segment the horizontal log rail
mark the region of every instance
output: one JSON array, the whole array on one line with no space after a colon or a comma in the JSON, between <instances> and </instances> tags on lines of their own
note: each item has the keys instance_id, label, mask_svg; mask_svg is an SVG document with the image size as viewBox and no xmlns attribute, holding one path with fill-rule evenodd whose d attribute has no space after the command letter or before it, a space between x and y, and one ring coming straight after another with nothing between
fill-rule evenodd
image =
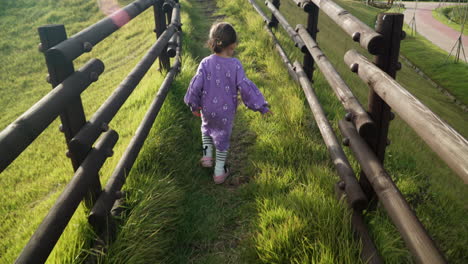
<instances>
[{"instance_id":1,"label":"horizontal log rail","mask_svg":"<svg viewBox=\"0 0 468 264\"><path fill-rule=\"evenodd\" d=\"M106 225L111 209L115 201L118 197L118 193L121 189L142 147L163 104L170 87L175 77L180 70L181 63L180 56L177 56L176 60L171 69L168 73L150 107L137 130L136 129L135 135L132 139L116 167L105 188L91 212L88 218L91 225L101 229Z\"/></svg>"},{"instance_id":2,"label":"horizontal log rail","mask_svg":"<svg viewBox=\"0 0 468 264\"><path fill-rule=\"evenodd\" d=\"M153 5L155 0L137 0L110 15L76 34L71 37L46 51L48 56L54 57L58 57L67 61L72 61L86 52L90 52L94 46L117 30L144 11Z\"/></svg>"},{"instance_id":3,"label":"horizontal log rail","mask_svg":"<svg viewBox=\"0 0 468 264\"><path fill-rule=\"evenodd\" d=\"M381 50L383 46L383 36L378 33L360 20L352 15L347 11L331 0L311 0L307 1L316 5L351 37L355 41L360 43L360 45L370 53L374 55L381 53ZM292 0L302 8L311 8L311 7L306 0Z\"/></svg>"},{"instance_id":4,"label":"horizontal log rail","mask_svg":"<svg viewBox=\"0 0 468 264\"><path fill-rule=\"evenodd\" d=\"M350 89L325 55L320 49L317 44L312 38L304 26L299 24L296 28L299 34L316 63L338 98L340 100L347 112L352 113L348 118L352 118L361 136L365 136L373 134L376 126L366 111L355 97Z\"/></svg>"},{"instance_id":5,"label":"horizontal log rail","mask_svg":"<svg viewBox=\"0 0 468 264\"><path fill-rule=\"evenodd\" d=\"M92 149L62 193L58 199L20 254L15 263L44 263L47 259L78 206L85 196L94 180L93 177L96 176L107 158L113 154L112 149L117 142L118 136L115 131L109 130L100 139L95 148Z\"/></svg>"},{"instance_id":6,"label":"horizontal log rail","mask_svg":"<svg viewBox=\"0 0 468 264\"><path fill-rule=\"evenodd\" d=\"M362 249L360 255L362 261L367 264L382 264L384 263L381 256L378 251L373 241L369 231L367 227L363 211L355 208L350 208L352 213L351 222L351 226L353 230L354 236L357 239L362 243ZM345 186L341 180L335 184L335 192L339 201L345 198L349 202L349 198L345 194L344 190Z\"/></svg>"},{"instance_id":7,"label":"horizontal log rail","mask_svg":"<svg viewBox=\"0 0 468 264\"><path fill-rule=\"evenodd\" d=\"M405 122L416 132L447 165L455 171L465 184L468 184L468 141L444 121L423 104L397 82L356 51L351 49L345 55L344 59L347 65L354 69L361 79L368 84Z\"/></svg>"},{"instance_id":8,"label":"horizontal log rail","mask_svg":"<svg viewBox=\"0 0 468 264\"><path fill-rule=\"evenodd\" d=\"M170 25L157 41L148 51L142 59L119 85L112 94L101 106L86 124L70 142L70 149L73 151L78 151L89 148L95 141L103 131L107 129L109 123L117 113L150 68L161 53L166 47L171 37L177 30L175 25Z\"/></svg>"},{"instance_id":9,"label":"horizontal log rail","mask_svg":"<svg viewBox=\"0 0 468 264\"><path fill-rule=\"evenodd\" d=\"M288 34L293 40L295 43L296 47L297 47L303 52L307 51L306 50L305 44L296 31L292 28L288 22L275 6L269 1L267 0L265 3L270 10Z\"/></svg>"},{"instance_id":10,"label":"horizontal log rail","mask_svg":"<svg viewBox=\"0 0 468 264\"><path fill-rule=\"evenodd\" d=\"M174 8L172 10L172 14L171 18L170 23L171 24L176 26L178 30L181 30L182 22L181 24L180 8L180 4L175 4Z\"/></svg>"},{"instance_id":11,"label":"horizontal log rail","mask_svg":"<svg viewBox=\"0 0 468 264\"><path fill-rule=\"evenodd\" d=\"M361 210L365 209L368 202L358 183L353 170L337 138L313 89L308 78L303 69L300 63L296 61L294 64L295 70L298 76L299 82L303 89L310 107L327 148L330 154L330 156L339 175L345 184L344 188L352 207Z\"/></svg>"},{"instance_id":12,"label":"horizontal log rail","mask_svg":"<svg viewBox=\"0 0 468 264\"><path fill-rule=\"evenodd\" d=\"M0 173L6 168L38 137L64 110L69 104L76 100L83 91L92 83L97 80L99 76L104 70L104 65L99 59L92 59L80 69L66 79L30 108L12 123L0 132Z\"/></svg>"},{"instance_id":13,"label":"horizontal log rail","mask_svg":"<svg viewBox=\"0 0 468 264\"><path fill-rule=\"evenodd\" d=\"M263 20L266 24L266 25L270 25L271 20L270 20L257 4L255 1L256 0L248 0L250 3L258 13L259 13Z\"/></svg>"},{"instance_id":14,"label":"horizontal log rail","mask_svg":"<svg viewBox=\"0 0 468 264\"><path fill-rule=\"evenodd\" d=\"M178 43L180 42L181 32L176 32L170 39L168 43L167 52L167 53L171 58L175 57L177 53Z\"/></svg>"},{"instance_id":15,"label":"horizontal log rail","mask_svg":"<svg viewBox=\"0 0 468 264\"><path fill-rule=\"evenodd\" d=\"M364 172L384 207L410 250L418 263L445 263L444 258L404 198L381 164L381 162L363 139L358 134L353 124L348 121L343 120L339 122L339 127L342 133L349 141L349 145Z\"/></svg>"},{"instance_id":16,"label":"horizontal log rail","mask_svg":"<svg viewBox=\"0 0 468 264\"><path fill-rule=\"evenodd\" d=\"M370 181L369 186L376 191L378 197L382 202L390 217L402 236L415 259L419 263L445 263L445 259L384 169L382 163L363 139L373 138L375 126L374 122L367 112L353 95L351 91L319 48L308 29L301 25L297 25L296 30L301 40L297 40L297 36L287 32L294 42L303 42L306 49L311 55L339 99L347 111L346 121L340 121L340 129L345 137L343 144L350 145L364 172L361 177ZM346 63L350 66L351 70L358 73L361 78L419 134L439 154L455 172L463 174L462 179L466 182L465 172L468 165L464 160L468 155L467 141L454 130L414 98L384 71L354 51L349 51L345 57ZM396 43L383 45L384 36L371 29L329 0L293 0L297 5L305 10L312 10L317 5L350 35L371 53L386 56L390 52L398 52L399 42L403 38L404 31L394 39ZM363 202L367 201L351 197L346 189L349 184L342 178L344 183L337 184L336 188L347 194L348 202L353 209L353 229L360 237L364 247L360 257L365 261L371 263L382 263L382 258L378 255L365 226L361 211L364 206L356 206L353 201ZM294 65L296 72L297 80L303 88L310 106L318 123L322 121L324 114L313 92L311 85L303 68L299 63L295 61ZM339 172L340 177L344 174L348 174L349 178L359 194L363 193L363 186L357 183L354 173L348 164L346 173ZM326 138L328 132L334 135L332 130L323 133L323 126L319 124L321 132L332 156L337 155L335 148L330 147L334 141ZM267 0L267 5L283 26L288 31L288 23L277 9L271 6ZM287 55L283 50L280 54L289 71ZM263 17L266 17L258 7L254 9ZM401 30L401 25L396 24L395 31ZM280 45L270 30L274 42ZM392 31L381 33L390 34L396 35ZM334 164L338 171L339 162ZM444 149L445 144L450 146ZM391 68L396 68L392 63ZM451 139L445 140L445 136Z\"/></svg>"},{"instance_id":17,"label":"horizontal log rail","mask_svg":"<svg viewBox=\"0 0 468 264\"><path fill-rule=\"evenodd\" d=\"M113 155L113 148L118 138L117 132L110 130L108 124L153 64L155 60L168 50L175 50L176 61L169 72L130 144L114 172L118 177L127 175L136 159L162 106L171 84L181 68L181 18L179 1L172 1L170 10L166 13L160 12L162 0L138 0L68 39L63 25L50 25L39 28L41 40L40 51L45 53L47 65L51 74L50 81L56 87L5 129L0 132L0 173L18 156L60 115L72 104L81 103L80 95L91 83L97 81L105 66L99 59L92 59L78 71L74 71L73 60L85 52L91 51L92 47L149 7L154 5L157 25L161 30L156 41L142 59L94 115L90 121L85 123L84 111L81 116L71 114L66 116L66 121L76 122L79 116L81 125L75 125L76 131L66 138L69 149L67 156L73 159L73 153L79 153L81 158L77 164L73 163L75 174L18 257L15 263L44 263L69 222L80 202L85 201L85 205L91 209L96 205L97 200L105 200L107 192L102 192L99 177L99 172L106 159ZM101 238L103 228L113 226L109 221L92 227ZM115 187L120 178L113 177L108 186ZM110 214L111 208L97 206L106 209L105 215ZM165 24L166 19L171 21L169 27ZM99 136L96 146L92 147ZM63 70L65 63L68 69ZM114 221L110 217L105 220ZM172 41L170 48L168 43ZM122 180L119 191L123 184Z\"/></svg>"}]
</instances>

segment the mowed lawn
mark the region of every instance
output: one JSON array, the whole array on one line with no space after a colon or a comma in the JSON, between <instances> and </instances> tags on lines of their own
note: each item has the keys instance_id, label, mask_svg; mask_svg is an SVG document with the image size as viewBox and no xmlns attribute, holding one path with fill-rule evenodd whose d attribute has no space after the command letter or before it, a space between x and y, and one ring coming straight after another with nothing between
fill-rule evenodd
<instances>
[{"instance_id":1,"label":"mowed lawn","mask_svg":"<svg viewBox=\"0 0 468 264\"><path fill-rule=\"evenodd\" d=\"M302 91L289 77L279 57L274 52L261 20L246 0L238 1L218 0L219 13L239 31L240 44L237 53L248 75L260 88L271 104L275 115L267 119L240 106L229 161L233 170L233 178L224 186L215 186L211 179L211 171L196 166L200 153L199 119L193 118L181 100L199 61L210 52L204 46L211 21L207 21L206 7L196 1L181 1L184 36L183 68L174 85L126 185L128 204L120 223L117 240L100 259L104 263L359 263L360 246L352 238L349 213L344 204L335 199L333 185L338 179ZM391 125L390 136L392 143L387 152L386 166L428 230L451 263L466 263L468 189L398 117ZM0 12L1 31L11 41L0 43L2 60L7 61L1 68L0 105L2 109L0 130L6 126L48 91L50 87L44 80L46 73L43 57L36 49L38 39L35 27L49 23L65 23L69 36L103 17L94 1L65 0L61 1L10 1ZM0 185L3 189L0 200L0 262L12 263L73 174L65 155L66 147L56 121L11 167L0 175ZM91 57L99 57L106 65L105 74L82 96L88 118L125 76L154 41L152 10L149 10L94 48L92 53L76 61L76 69ZM102 182L106 181L163 79L154 66L150 73L110 125L121 135L113 158L107 162L102 172ZM468 121L466 115L412 71L404 67L397 77L411 91L464 135L468 135ZM320 45L361 100L365 102L368 89L343 63L343 53L351 47L360 49L325 16L321 14L319 40ZM48 263L80 263L88 251L92 234L87 225L84 210L80 207L49 259ZM367 214L367 218L379 249L387 263L409 263L411 259L408 250L382 209ZM319 72L316 76L315 88L335 129L345 112ZM305 22L305 15L289 1L282 1L282 8L293 26ZM371 23L376 10L353 2L342 3ZM279 38L297 59L302 57L280 29Z\"/></svg>"}]
</instances>

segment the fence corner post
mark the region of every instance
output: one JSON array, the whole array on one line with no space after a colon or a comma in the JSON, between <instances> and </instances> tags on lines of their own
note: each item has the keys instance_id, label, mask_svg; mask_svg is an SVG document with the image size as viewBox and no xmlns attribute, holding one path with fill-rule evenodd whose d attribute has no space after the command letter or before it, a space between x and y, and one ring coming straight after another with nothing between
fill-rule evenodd
<instances>
[{"instance_id":1,"label":"fence corner post","mask_svg":"<svg viewBox=\"0 0 468 264\"><path fill-rule=\"evenodd\" d=\"M307 8L303 6L304 10L304 11L308 13L307 28L308 33L309 33L314 41L317 42L318 24L319 7L313 3L311 2L307 4ZM305 72L310 81L313 82L314 61L311 54L310 54L309 50L307 50L304 55L303 63Z\"/></svg>"},{"instance_id":2,"label":"fence corner post","mask_svg":"<svg viewBox=\"0 0 468 264\"><path fill-rule=\"evenodd\" d=\"M272 14L271 19L269 25L269 26L273 28L277 28L278 26L279 21L277 19L274 15L275 14ZM272 2L273 6L277 8L279 11L280 4L280 0L273 0Z\"/></svg>"},{"instance_id":3,"label":"fence corner post","mask_svg":"<svg viewBox=\"0 0 468 264\"><path fill-rule=\"evenodd\" d=\"M154 32L156 33L156 37L159 38L167 28L166 16L166 12L164 12L163 7L165 1L163 0L155 0L153 5L154 13L155 24L155 28ZM164 69L164 70L168 71L170 68L170 59L167 53L167 47L165 47L162 51L159 57L159 62L160 70Z\"/></svg>"},{"instance_id":4,"label":"fence corner post","mask_svg":"<svg viewBox=\"0 0 468 264\"><path fill-rule=\"evenodd\" d=\"M40 51L44 53L45 58L49 74L47 80L53 88L61 83L75 72L73 62L61 56L52 56L46 51L67 39L67 34L64 25L60 24L61 25L48 25L39 27L38 31L41 43L40 46ZM91 148L77 152L71 151L69 144L72 139L86 123L86 119L81 99L79 96L75 101L68 106L60 115L61 123L60 130L64 133L68 149L67 155L71 160L75 172L78 169L80 165L85 159ZM96 176L90 186L89 192L85 199L85 206L90 209L101 192L101 186L99 176Z\"/></svg>"},{"instance_id":5,"label":"fence corner post","mask_svg":"<svg viewBox=\"0 0 468 264\"><path fill-rule=\"evenodd\" d=\"M402 29L403 25L403 14L397 13L379 13L376 25L376 31L382 35L384 39L384 46L381 53L375 56L374 63L391 77L396 79L396 72L401 68L401 64L398 62L400 49L400 43L403 37ZM387 136L389 128L389 122L393 119L391 109L379 95L371 88L369 94L368 108L370 116L374 120L376 127L376 133L370 137L365 139L380 161L384 164L385 149L389 143ZM369 200L373 200L377 199L375 193L363 172L361 174L360 183Z\"/></svg>"}]
</instances>

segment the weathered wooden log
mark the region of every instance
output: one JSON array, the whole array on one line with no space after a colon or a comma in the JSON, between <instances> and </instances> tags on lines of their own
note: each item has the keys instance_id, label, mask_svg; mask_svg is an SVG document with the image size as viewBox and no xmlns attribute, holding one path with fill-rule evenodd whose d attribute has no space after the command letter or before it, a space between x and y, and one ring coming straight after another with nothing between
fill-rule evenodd
<instances>
[{"instance_id":1,"label":"weathered wooden log","mask_svg":"<svg viewBox=\"0 0 468 264\"><path fill-rule=\"evenodd\" d=\"M279 20L278 22L278 20L274 13L272 15L269 23L268 26L273 28L277 28ZM271 0L273 1L272 5L277 9L279 9L280 5L280 0Z\"/></svg>"},{"instance_id":2,"label":"weathered wooden log","mask_svg":"<svg viewBox=\"0 0 468 264\"><path fill-rule=\"evenodd\" d=\"M304 9L305 12L311 12L315 5L309 0L293 0L297 5L299 7L303 9Z\"/></svg>"},{"instance_id":3,"label":"weathered wooden log","mask_svg":"<svg viewBox=\"0 0 468 264\"><path fill-rule=\"evenodd\" d=\"M328 59L315 42L303 25L299 24L296 28L300 36L303 40L308 50L311 54L322 73L341 102L346 110L352 114L351 118L356 125L361 136L371 135L375 130L375 125L372 120L357 99Z\"/></svg>"},{"instance_id":4,"label":"weathered wooden log","mask_svg":"<svg viewBox=\"0 0 468 264\"><path fill-rule=\"evenodd\" d=\"M93 82L97 79L104 69L104 65L99 59L92 59L79 70L74 73L40 100L8 126L4 130L0 132L0 172L2 171L22 153L53 121L72 102Z\"/></svg>"},{"instance_id":5,"label":"weathered wooden log","mask_svg":"<svg viewBox=\"0 0 468 264\"><path fill-rule=\"evenodd\" d=\"M120 84L113 93L101 106L92 117L74 138L71 140L70 145L71 150L78 151L81 149L86 149L94 143L101 133L107 129L107 125L113 118L124 103L142 79L146 73L151 67L156 59L165 48L169 40L176 30L175 25L170 25L166 31L162 34L158 40L149 50L141 60Z\"/></svg>"},{"instance_id":6,"label":"weathered wooden log","mask_svg":"<svg viewBox=\"0 0 468 264\"><path fill-rule=\"evenodd\" d=\"M271 2L267 0L265 3L270 10L278 20L279 22L288 34L293 40L295 43L296 47L298 47L303 53L307 50L303 41L298 34L289 24L282 14L279 11Z\"/></svg>"},{"instance_id":7,"label":"weathered wooden log","mask_svg":"<svg viewBox=\"0 0 468 264\"><path fill-rule=\"evenodd\" d=\"M178 4L175 4L173 9L172 10L172 14L171 18L170 23L171 24L176 26L178 30L181 30L181 26L182 26L181 22L180 9L180 4L176 3Z\"/></svg>"},{"instance_id":8,"label":"weathered wooden log","mask_svg":"<svg viewBox=\"0 0 468 264\"><path fill-rule=\"evenodd\" d=\"M359 239L362 244L362 249L360 255L363 262L369 264L382 264L384 263L375 245L369 232L363 216L361 210L353 209L351 206L352 215L351 222L354 235L355 239ZM345 184L341 181L336 184L334 189L338 199L346 198L349 205L349 199L345 195L343 188Z\"/></svg>"},{"instance_id":9,"label":"weathered wooden log","mask_svg":"<svg viewBox=\"0 0 468 264\"><path fill-rule=\"evenodd\" d=\"M163 35L167 28L166 14L163 9L164 0L155 0L153 5L154 15L155 24L155 28L154 32L156 33L157 40L158 39ZM166 47L163 47L163 49L159 55L159 61L160 71L162 71L162 69L168 70L170 66L170 59L167 53Z\"/></svg>"},{"instance_id":10,"label":"weathered wooden log","mask_svg":"<svg viewBox=\"0 0 468 264\"><path fill-rule=\"evenodd\" d=\"M167 52L168 56L172 58L176 56L177 44L177 43L181 42L178 40L180 37L180 32L176 32L171 38L168 43Z\"/></svg>"},{"instance_id":11,"label":"weathered wooden log","mask_svg":"<svg viewBox=\"0 0 468 264\"><path fill-rule=\"evenodd\" d=\"M376 56L374 61L376 65L390 76L395 79L396 75L400 48L400 43L402 38L403 14L381 13L377 16L376 31L383 36L384 41L384 45L381 53ZM368 102L368 112L375 125L375 131L371 134L363 136L364 139L371 148L382 163L384 165L385 152L388 140L388 133L392 114L391 109L388 105L373 89L369 89ZM367 210L375 210L377 203L377 198L365 174L361 171L360 183L363 190L371 202Z\"/></svg>"},{"instance_id":12,"label":"weathered wooden log","mask_svg":"<svg viewBox=\"0 0 468 264\"><path fill-rule=\"evenodd\" d=\"M92 149L62 193L20 254L15 263L45 263L48 257L64 230L74 213L79 204L85 196L94 181L94 178L98 173L105 161L112 153L112 149L117 142L118 136L115 131L110 130L100 139L95 148Z\"/></svg>"},{"instance_id":13,"label":"weathered wooden log","mask_svg":"<svg viewBox=\"0 0 468 264\"><path fill-rule=\"evenodd\" d=\"M329 152L338 174L345 184L345 191L352 207L361 210L367 206L367 200L358 183L353 170L347 159L325 114L315 94L308 78L299 62L295 61L294 66L300 83L303 89L310 107L314 116L322 136Z\"/></svg>"},{"instance_id":14,"label":"weathered wooden log","mask_svg":"<svg viewBox=\"0 0 468 264\"><path fill-rule=\"evenodd\" d=\"M37 28L41 41L41 49L45 56L47 66L49 74L48 79L53 88L54 88L75 72L74 68L73 61L69 60L63 56L52 56L47 51L51 48L65 41L68 39L64 25L48 25ZM60 122L61 120L60 131L64 134L66 144L69 149L66 154L72 164L74 171L78 169L80 165L86 157L91 148L83 149L79 152L70 150L69 144L72 139L86 123L86 118L82 102L80 96L77 96L74 101L70 101L60 114ZM85 199L85 206L90 209L94 203L102 188L98 177L95 177L96 180Z\"/></svg>"},{"instance_id":15,"label":"weathered wooden log","mask_svg":"<svg viewBox=\"0 0 468 264\"><path fill-rule=\"evenodd\" d=\"M318 24L319 8L315 4L311 3L307 6L311 6L308 9L307 14L308 12L307 21L307 31L310 35L312 39L316 42L318 30ZM309 79L313 82L314 63L314 59L310 53L310 51L305 51L303 61L304 69ZM305 7L304 10L306 10Z\"/></svg>"},{"instance_id":16,"label":"weathered wooden log","mask_svg":"<svg viewBox=\"0 0 468 264\"><path fill-rule=\"evenodd\" d=\"M281 45L278 40L274 34L268 26L265 26L265 30L268 32L272 39L274 45L283 62L287 68L290 75L294 80L298 81L298 78L293 66L288 56Z\"/></svg>"},{"instance_id":17,"label":"weathered wooden log","mask_svg":"<svg viewBox=\"0 0 468 264\"><path fill-rule=\"evenodd\" d=\"M65 60L72 61L84 53L91 51L92 47L94 46L121 27L147 9L153 4L154 0L138 0L133 2L109 16L103 19L74 35L65 41L62 42L47 51L47 56L56 56L64 58Z\"/></svg>"},{"instance_id":18,"label":"weathered wooden log","mask_svg":"<svg viewBox=\"0 0 468 264\"><path fill-rule=\"evenodd\" d=\"M365 221L361 212L353 208L352 220L352 224L353 230L356 236L360 238L363 246L360 256L364 263L371 264L383 264L384 262L371 238L367 227Z\"/></svg>"},{"instance_id":19,"label":"weathered wooden log","mask_svg":"<svg viewBox=\"0 0 468 264\"><path fill-rule=\"evenodd\" d=\"M352 15L347 11L342 8L331 0L310 0L315 4L347 33L354 41L359 42L362 47L372 54L379 54L383 45L383 37L357 18Z\"/></svg>"},{"instance_id":20,"label":"weathered wooden log","mask_svg":"<svg viewBox=\"0 0 468 264\"><path fill-rule=\"evenodd\" d=\"M374 64L394 79L396 78L402 32L403 22L403 14L399 14L382 13L378 15L376 27L377 32L381 34L384 38L384 48L383 52L375 57ZM391 115L391 109L373 89L369 89L369 113L375 123L377 128L377 132L375 136L375 141L370 140L366 140L383 164L384 161L384 156L387 143L387 137Z\"/></svg>"},{"instance_id":21,"label":"weathered wooden log","mask_svg":"<svg viewBox=\"0 0 468 264\"><path fill-rule=\"evenodd\" d=\"M445 263L444 257L434 243L392 180L383 167L375 154L358 134L353 124L349 121L341 120L339 123L339 127L342 133L349 141L349 145L351 149L366 175L381 202L410 250L417 263Z\"/></svg>"},{"instance_id":22,"label":"weathered wooden log","mask_svg":"<svg viewBox=\"0 0 468 264\"><path fill-rule=\"evenodd\" d=\"M270 20L257 4L255 1L256 0L248 0L250 3L254 8L257 12L258 13L259 13L263 20L266 24L266 25L270 25L271 20Z\"/></svg>"},{"instance_id":23,"label":"weathered wooden log","mask_svg":"<svg viewBox=\"0 0 468 264\"><path fill-rule=\"evenodd\" d=\"M344 59L347 65L357 65L357 73L361 79L372 87L377 94L431 147L433 151L437 153L441 159L445 161L449 167L453 169L464 182L468 185L468 145L468 141L455 130L405 89L397 82L364 57L354 50L350 50L345 55Z\"/></svg>"},{"instance_id":24,"label":"weathered wooden log","mask_svg":"<svg viewBox=\"0 0 468 264\"><path fill-rule=\"evenodd\" d=\"M167 20L167 24L170 24L173 16L173 10L176 4L173 0L165 0L162 6L162 8L164 12L166 15Z\"/></svg>"},{"instance_id":25,"label":"weathered wooden log","mask_svg":"<svg viewBox=\"0 0 468 264\"><path fill-rule=\"evenodd\" d=\"M117 194L121 189L144 143L163 104L172 82L177 74L180 70L180 56L176 56L176 61L168 73L144 118L116 167L105 188L91 212L88 218L89 223L98 230L106 229L107 220L111 209L117 197Z\"/></svg>"}]
</instances>

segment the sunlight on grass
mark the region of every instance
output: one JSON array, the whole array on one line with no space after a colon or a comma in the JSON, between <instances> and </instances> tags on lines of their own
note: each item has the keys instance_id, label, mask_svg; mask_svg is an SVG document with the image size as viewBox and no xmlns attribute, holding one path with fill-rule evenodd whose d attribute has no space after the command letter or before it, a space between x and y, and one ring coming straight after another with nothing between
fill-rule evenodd
<instances>
[{"instance_id":1,"label":"sunlight on grass","mask_svg":"<svg viewBox=\"0 0 468 264\"><path fill-rule=\"evenodd\" d=\"M301 88L291 80L279 57L272 49L272 44L260 18L246 1L218 0L219 13L238 30L240 42L237 52L249 78L256 83L272 107L273 117L265 118L240 106L234 130L239 141L239 151L243 158L230 166L239 168L234 177L245 176L246 184L217 186L212 183L212 171L197 166L200 153L200 121L192 116L182 99L200 60L210 52L204 47L210 24L204 9L199 2L182 0L183 39L183 71L177 76L152 130L124 188L127 200L123 215L119 218L117 238L108 251L99 256L100 263L359 263L360 244L353 239L349 212L343 202L336 200L333 188L338 179ZM386 167L434 239L451 263L466 263L468 188L433 154L406 124L397 118L391 125L390 136L392 143L387 150ZM0 21L9 27L1 27L0 57L4 62L0 71L0 104L4 110L0 118L1 130L51 89L45 81L46 69L43 57L37 50L38 37L35 27L50 23L65 23L69 36L103 18L95 2L80 0L51 1L7 0L0 11ZM66 148L56 120L0 177L3 192L0 196L0 262L12 263L73 175L69 160L64 155ZM153 11L149 9L75 62L75 69L96 55L106 64L105 73L82 96L88 119L155 41ZM101 171L101 182L106 182L163 80L155 64L110 125L120 136L115 152ZM318 39L319 44L364 105L369 88L343 63L343 53L352 48L363 51L321 12ZM468 135L467 116L413 71L405 67L398 74L398 80L426 104L464 135ZM93 235L87 223L85 210L81 205L49 258L48 263L80 263L89 251ZM377 245L386 263L407 263L413 261L401 238L383 210L379 209L366 215ZM314 74L314 88L335 130L345 111L317 69ZM367 24L373 24L378 10L356 2L339 2ZM304 13L290 1L282 1L281 9L293 26L306 22ZM277 36L294 59L302 60L302 55L282 29L277 29ZM413 39L403 41L402 53L410 54ZM441 78L454 82L452 72ZM358 164L351 158L351 163L358 172ZM461 68L449 68L455 73Z\"/></svg>"}]
</instances>

